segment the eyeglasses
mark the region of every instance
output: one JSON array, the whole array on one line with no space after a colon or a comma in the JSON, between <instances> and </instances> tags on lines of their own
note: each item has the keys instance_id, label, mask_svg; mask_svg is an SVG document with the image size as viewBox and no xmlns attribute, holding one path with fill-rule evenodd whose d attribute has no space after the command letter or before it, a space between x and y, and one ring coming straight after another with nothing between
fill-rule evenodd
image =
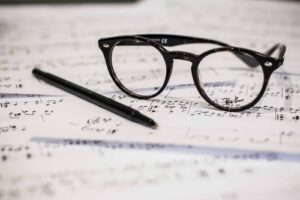
<instances>
[{"instance_id":1,"label":"eyeglasses","mask_svg":"<svg viewBox=\"0 0 300 200\"><path fill-rule=\"evenodd\" d=\"M123 36L100 39L98 44L104 55L108 70L113 80L120 90L132 97L140 99L147 99L152 98L158 95L166 88L172 72L173 66L173 60L178 59L188 61L192 63L191 70L194 83L199 93L208 103L217 108L226 111L242 111L255 105L261 98L266 90L269 79L272 73L283 64L286 49L285 45L280 44L276 44L265 53L256 52L252 50L230 46L220 41L192 37L161 34L144 34L142 35ZM218 45L218 48L214 48L197 55L189 52L167 50L166 47L170 47L187 44L198 44L196 43ZM275 52L278 52L277 56L271 57Z\"/></svg>"}]
</instances>

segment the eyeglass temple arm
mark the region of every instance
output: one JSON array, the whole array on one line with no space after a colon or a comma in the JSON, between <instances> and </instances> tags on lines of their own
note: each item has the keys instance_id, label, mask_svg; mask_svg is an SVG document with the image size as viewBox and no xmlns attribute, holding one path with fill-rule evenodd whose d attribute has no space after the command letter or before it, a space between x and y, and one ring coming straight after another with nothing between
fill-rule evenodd
<instances>
[{"instance_id":1,"label":"eyeglass temple arm","mask_svg":"<svg viewBox=\"0 0 300 200\"><path fill-rule=\"evenodd\" d=\"M280 43L276 44L265 53L266 55L271 56L277 49L278 51L278 53L276 57L274 57L280 60L284 59L284 57L286 50L286 46L282 44L278 44Z\"/></svg>"},{"instance_id":2,"label":"eyeglass temple arm","mask_svg":"<svg viewBox=\"0 0 300 200\"><path fill-rule=\"evenodd\" d=\"M231 46L227 44L219 41L201 38L192 37L186 36L182 36L166 34L140 34L142 35L137 35L143 37L144 37L159 43L164 46L169 46L169 47L186 44L199 43L203 43L214 44L225 47ZM238 57L239 58L250 67L253 68L258 66L258 65L257 61L253 59L253 57L243 53L235 53L234 55ZM279 44L277 44L265 52L265 55L270 56L279 48L279 52L277 58L282 60L286 49L285 45ZM126 41L122 42L117 45L143 45L143 43L138 43Z\"/></svg>"},{"instance_id":3,"label":"eyeglass temple arm","mask_svg":"<svg viewBox=\"0 0 300 200\"><path fill-rule=\"evenodd\" d=\"M280 61L280 65L282 65L284 59L284 55L286 50L286 46L278 43L279 44L276 44L264 53L267 56L271 57L272 54L277 50L278 50L278 53L276 57L274 57ZM253 68L257 67L259 65L256 60L255 60L250 56L246 55L248 54L244 54L240 53L242 54L236 55L240 58L249 66Z\"/></svg>"},{"instance_id":4,"label":"eyeglass temple arm","mask_svg":"<svg viewBox=\"0 0 300 200\"><path fill-rule=\"evenodd\" d=\"M203 43L214 44L225 47L231 46L227 44L219 41L201 38L192 37L186 36L182 36L163 34L141 34L143 35L138 35L149 39L150 39L163 45L164 46L170 46L170 47L179 45L197 43ZM256 60L254 61L253 57L250 56L246 54L240 53L234 53L235 57L236 56L240 59L251 68L258 66Z\"/></svg>"},{"instance_id":5,"label":"eyeglass temple arm","mask_svg":"<svg viewBox=\"0 0 300 200\"><path fill-rule=\"evenodd\" d=\"M192 37L186 36L181 36L165 34L140 34L142 35L137 35L139 36L147 38L159 43L164 46L170 46L170 47L179 45L197 43L203 43L214 44L225 47L231 46L227 44L219 41L201 38ZM258 65L257 61L253 59L253 57L243 53L234 53L234 55L238 57L240 59L250 67L253 68L258 66ZM279 43L274 46L265 53L265 54L269 56L278 48L279 48ZM126 43L122 43L121 45L133 45L135 44L126 41ZM138 44L136 43L135 43L136 46ZM284 51L283 54L284 56Z\"/></svg>"},{"instance_id":6,"label":"eyeglass temple arm","mask_svg":"<svg viewBox=\"0 0 300 200\"><path fill-rule=\"evenodd\" d=\"M140 34L142 35L137 35L139 36L147 38L159 43L163 45L164 46L169 46L169 47L186 44L199 43L207 43L216 44L222 46L230 46L226 44L225 43L214 40L186 36L182 36L166 34Z\"/></svg>"}]
</instances>

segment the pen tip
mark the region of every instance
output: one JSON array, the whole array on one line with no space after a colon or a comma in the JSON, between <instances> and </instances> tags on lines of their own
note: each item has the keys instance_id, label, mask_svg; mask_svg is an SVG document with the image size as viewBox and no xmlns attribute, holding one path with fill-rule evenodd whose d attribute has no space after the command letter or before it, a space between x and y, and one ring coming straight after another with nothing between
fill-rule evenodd
<instances>
[{"instance_id":1,"label":"pen tip","mask_svg":"<svg viewBox=\"0 0 300 200\"><path fill-rule=\"evenodd\" d=\"M159 125L158 124L154 122L154 124L152 126L153 129L157 129Z\"/></svg>"}]
</instances>

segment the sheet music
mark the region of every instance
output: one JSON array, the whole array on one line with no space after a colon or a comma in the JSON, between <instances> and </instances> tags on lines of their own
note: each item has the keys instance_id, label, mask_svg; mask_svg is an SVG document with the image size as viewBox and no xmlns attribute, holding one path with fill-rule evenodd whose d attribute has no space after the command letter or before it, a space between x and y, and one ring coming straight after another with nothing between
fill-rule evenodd
<instances>
[{"instance_id":1,"label":"sheet music","mask_svg":"<svg viewBox=\"0 0 300 200\"><path fill-rule=\"evenodd\" d=\"M214 18L207 20L191 20L199 18L199 12L195 11L186 4L181 5L191 10L190 14L177 20L178 11L176 6L173 10L171 2L165 1L161 8L156 10L155 16L162 16L167 22L153 19L153 13L141 12L149 6L154 6L154 3L139 4L136 8L126 6L121 13L127 16L127 21L120 25L119 18L110 13L105 7L100 15L96 10L87 14L88 7L79 12L70 8L65 8L73 12L66 16L62 15L64 9L58 9L51 13L49 8L43 8L45 12L54 17L46 17L29 14L31 8L20 13L16 8L15 25L21 31L17 36L5 18L4 11L3 18L4 30L9 32L2 36L3 43L1 47L2 57L1 71L5 72L1 79L3 100L0 105L3 109L2 116L10 122L4 122L2 127L4 131L19 124L38 137L42 131L46 136L63 137L103 138L113 140L134 140L142 142L153 142L202 145L208 146L285 151L299 153L299 133L299 74L297 70L298 57L295 53L299 48L299 41L293 36L299 34L296 8L291 4L283 4L287 7L282 11L280 3L275 3L271 6L275 14L279 9L284 17L269 16L255 8L256 4L250 3L234 4L223 10L221 6L209 3L205 3L201 9L213 9L217 14ZM96 42L98 38L112 35L145 32L152 30L159 32L179 33L183 30L177 27L182 27L192 35L218 39L236 46L241 46L264 51L277 42L281 41L288 46L285 65L273 74L263 98L256 106L244 112L234 113L220 111L211 107L200 97L192 81L189 64L176 60L171 80L164 93L152 100L139 100L131 98L121 92L112 81L107 72L106 65ZM29 71L34 67L39 67L98 92L139 110L159 122L160 128L154 131L134 124L113 114L70 95L62 91L34 78ZM156 70L146 76L132 75L128 65L128 79L136 80L136 84L147 86L148 81L155 77ZM238 9L244 5L249 12L237 12L235 19L229 20L232 10ZM97 24L107 25L118 24L107 31L97 28ZM239 24L247 17L248 25L254 32ZM252 82L246 82L241 91L253 87ZM119 58L119 62L130 62L129 57ZM212 87L214 93L226 92L216 87ZM246 77L250 74L241 70L240 77ZM57 17L61 17L58 23L53 23ZM199 50L199 46L187 50ZM257 19L266 19L257 24ZM218 20L227 20L223 23L217 23ZM132 22L136 22L134 28L131 26ZM91 124L87 123L92 120L97 120ZM144 23L151 15L152 19ZM137 131L132 133L132 126ZM269 129L262 128L267 124ZM102 20L109 17L110 21ZM21 18L23 23L17 23ZM135 18L139 14L139 21ZM67 133L61 135L62 130ZM285 24L284 30L281 24Z\"/></svg>"},{"instance_id":2,"label":"sheet music","mask_svg":"<svg viewBox=\"0 0 300 200\"><path fill-rule=\"evenodd\" d=\"M47 197L63 198L72 194L73 199L85 197L93 198L100 194L110 199L123 197L144 199L148 198L199 199L199 196L208 199L299 199L299 176L300 128L299 124L300 108L299 100L300 86L298 65L300 61L297 54L300 48L299 4L291 2L223 1L147 1L132 5L32 6L22 7L0 7L0 127L1 149L0 182L0 199L19 199ZM284 65L273 73L264 96L256 106L241 113L229 113L212 108L200 97L192 81L189 63L175 61L172 76L167 88L162 94L152 100L137 100L122 93L111 80L102 54L97 46L97 40L102 37L139 33L167 33L188 35L219 40L230 44L264 52L276 43L281 42L288 46ZM38 67L100 93L136 109L159 122L159 130L153 130L138 125L51 86L34 78L30 72L34 67ZM62 139L82 139L79 146L60 144L45 145L35 141L46 140L59 140ZM154 70L149 74L143 76L128 74L128 78L146 86L148 81L160 72ZM177 154L184 149L162 152L166 145L183 146L188 148L187 153ZM134 146L161 147L159 151L133 151ZM83 144L98 140L107 141L101 148ZM272 184L250 190L252 186L265 181ZM233 158L261 158L263 153L268 154L267 159L237 159ZM195 51L200 47L187 49L179 46L173 49L179 49ZM228 150L236 153L230 158L224 153ZM124 142L128 144L129 150L120 148ZM191 148L202 148L190 155ZM218 150L218 155L213 154L208 149ZM120 62L128 62L128 58L120 58ZM123 193L115 193L115 188L121 189ZM183 191L177 194L172 193L179 188ZM238 154L244 151L255 152L248 154ZM25 171L21 171L17 167L23 165ZM247 72L243 72L240 76L248 76ZM245 85L251 88L251 82ZM144 192L150 196L141 196ZM206 189L200 191L198 186ZM163 169L160 165L169 166ZM154 191L165 191L163 194ZM74 166L70 163L80 163ZM225 169L226 175L221 174ZM103 187L107 190L98 190Z\"/></svg>"},{"instance_id":3,"label":"sheet music","mask_svg":"<svg viewBox=\"0 0 300 200\"><path fill-rule=\"evenodd\" d=\"M277 159L275 154L267 160L262 159L258 152L247 158L237 152L233 160L221 154L213 156L205 155L172 154L164 151L155 152L146 150L138 151L132 151L102 148L99 144L79 146L71 144L71 140L63 143L35 143L28 145L17 144L9 145L1 144L0 187L0 199L30 199L51 198L60 199L71 197L76 199L93 198L100 196L105 199L117 199L121 198L130 199L137 199L141 198L150 199L156 198L195 199L202 197L210 199L249 199L254 198L297 199L299 188L299 164L294 162L284 163ZM273 184L265 184L255 187L254 183L266 181ZM181 189L174 193L174 188Z\"/></svg>"}]
</instances>

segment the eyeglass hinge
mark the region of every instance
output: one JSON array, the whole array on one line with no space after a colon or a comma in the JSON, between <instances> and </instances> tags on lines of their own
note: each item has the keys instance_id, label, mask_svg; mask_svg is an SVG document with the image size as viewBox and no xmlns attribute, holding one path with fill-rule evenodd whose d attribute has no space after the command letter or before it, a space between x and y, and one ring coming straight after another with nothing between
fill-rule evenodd
<instances>
[{"instance_id":1,"label":"eyeglass hinge","mask_svg":"<svg viewBox=\"0 0 300 200\"><path fill-rule=\"evenodd\" d=\"M284 60L284 59L280 59L279 62L280 67L282 64L283 66Z\"/></svg>"},{"instance_id":2,"label":"eyeglass hinge","mask_svg":"<svg viewBox=\"0 0 300 200\"><path fill-rule=\"evenodd\" d=\"M267 61L263 64L267 67L272 67L273 65L273 63L269 61Z\"/></svg>"}]
</instances>

